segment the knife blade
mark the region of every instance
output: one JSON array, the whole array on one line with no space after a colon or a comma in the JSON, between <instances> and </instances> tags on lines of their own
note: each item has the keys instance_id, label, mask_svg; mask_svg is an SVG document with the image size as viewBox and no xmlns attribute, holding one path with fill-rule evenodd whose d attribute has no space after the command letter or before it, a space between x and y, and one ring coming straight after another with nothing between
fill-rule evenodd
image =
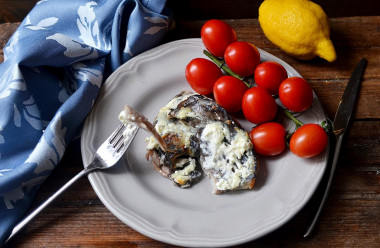
<instances>
[{"instance_id":1,"label":"knife blade","mask_svg":"<svg viewBox=\"0 0 380 248\"><path fill-rule=\"evenodd\" d=\"M334 136L331 138L335 138L335 148L333 152L333 156L330 173L328 179L326 186L325 186L323 195L315 214L310 225L309 225L304 234L305 238L309 237L312 233L318 220L327 199L332 184L336 169L340 153L341 146L346 132L351 122L352 117L359 93L359 90L363 75L367 64L367 60L363 57L356 66L346 87L334 118L333 124L333 128Z\"/></svg>"}]
</instances>

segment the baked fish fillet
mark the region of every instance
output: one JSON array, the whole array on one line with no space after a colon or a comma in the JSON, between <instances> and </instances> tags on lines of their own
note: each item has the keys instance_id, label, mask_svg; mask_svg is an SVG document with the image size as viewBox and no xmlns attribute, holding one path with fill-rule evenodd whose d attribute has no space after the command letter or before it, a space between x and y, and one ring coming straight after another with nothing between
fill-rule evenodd
<instances>
[{"instance_id":1,"label":"baked fish fillet","mask_svg":"<svg viewBox=\"0 0 380 248\"><path fill-rule=\"evenodd\" d=\"M253 146L246 131L241 128L226 111L213 100L207 97L191 92L183 92L176 96L165 106L161 108L153 123L154 129L152 133L158 133L147 138L147 159L151 160L156 170L163 176L171 180L180 187L189 187L201 177L201 170L208 176L212 185L213 193L218 194L228 191L244 189L251 189L255 183L257 168L257 161L253 150Z\"/></svg>"}]
</instances>

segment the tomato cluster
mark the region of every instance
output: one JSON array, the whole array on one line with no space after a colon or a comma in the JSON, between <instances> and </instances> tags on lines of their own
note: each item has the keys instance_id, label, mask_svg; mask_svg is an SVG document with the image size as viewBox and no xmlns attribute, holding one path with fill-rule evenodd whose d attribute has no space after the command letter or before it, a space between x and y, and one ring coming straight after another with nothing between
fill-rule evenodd
<instances>
[{"instance_id":1,"label":"tomato cluster","mask_svg":"<svg viewBox=\"0 0 380 248\"><path fill-rule=\"evenodd\" d=\"M286 131L282 125L274 121L279 108L274 97L278 96L283 106L291 112L304 112L313 104L313 90L307 81L300 77L288 77L286 69L279 63L272 61L261 62L259 50L251 43L244 41L238 41L236 33L232 27L225 22L216 19L207 21L202 27L201 32L202 41L212 60L201 58L193 59L187 66L185 70L186 79L193 90L200 94L213 96L216 102L232 114L241 111L247 120L257 125L249 134L255 150L259 154L267 156L273 156L281 154L286 148ZM296 155L302 157L312 157L321 153L327 145L327 135L323 128L316 124L304 124L295 131L290 140L290 150ZM252 86L245 81L248 78L253 78L256 84Z\"/></svg>"}]
</instances>

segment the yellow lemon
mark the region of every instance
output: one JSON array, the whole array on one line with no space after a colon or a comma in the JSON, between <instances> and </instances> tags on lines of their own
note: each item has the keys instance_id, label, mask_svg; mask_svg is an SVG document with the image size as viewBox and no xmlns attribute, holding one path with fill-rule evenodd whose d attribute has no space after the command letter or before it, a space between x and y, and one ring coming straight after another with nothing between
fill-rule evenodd
<instances>
[{"instance_id":1,"label":"yellow lemon","mask_svg":"<svg viewBox=\"0 0 380 248\"><path fill-rule=\"evenodd\" d=\"M266 0L259 6L259 23L264 33L271 42L290 55L299 59L307 60L318 56L325 59L330 62L336 61L336 53L330 37L330 28L327 16L320 6L308 0Z\"/></svg>"}]
</instances>

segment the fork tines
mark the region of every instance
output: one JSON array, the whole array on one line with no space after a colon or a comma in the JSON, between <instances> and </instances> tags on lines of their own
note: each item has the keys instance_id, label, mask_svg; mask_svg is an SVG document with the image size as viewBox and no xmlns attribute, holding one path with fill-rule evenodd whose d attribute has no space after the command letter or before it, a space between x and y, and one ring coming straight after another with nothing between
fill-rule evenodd
<instances>
[{"instance_id":1,"label":"fork tines","mask_svg":"<svg viewBox=\"0 0 380 248\"><path fill-rule=\"evenodd\" d=\"M124 145L124 137L123 133L126 127L124 124L121 124L115 131L111 137L110 136L109 142L116 151L119 152L122 148Z\"/></svg>"}]
</instances>

